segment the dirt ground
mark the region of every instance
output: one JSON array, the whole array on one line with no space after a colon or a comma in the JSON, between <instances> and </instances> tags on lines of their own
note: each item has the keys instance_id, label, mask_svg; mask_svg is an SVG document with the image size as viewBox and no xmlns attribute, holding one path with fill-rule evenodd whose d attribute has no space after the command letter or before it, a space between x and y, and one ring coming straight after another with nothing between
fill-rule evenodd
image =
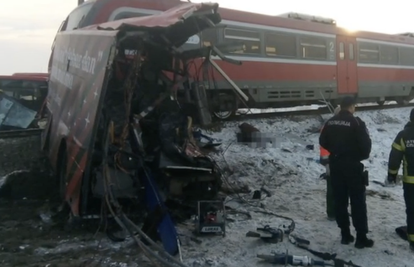
<instances>
[{"instance_id":1,"label":"dirt ground","mask_svg":"<svg viewBox=\"0 0 414 267\"><path fill-rule=\"evenodd\" d=\"M130 241L115 243L109 240L94 224L94 229L89 225L80 229L68 231L65 226L66 217L60 220L52 219L51 212L58 204L54 195L54 178L39 151L40 137L25 137L16 139L0 139L0 186L4 182L0 190L0 266L4 267L15 266L69 267L92 266L139 266L145 266L149 259L141 258L138 248ZM1 178L12 172L15 172L6 179Z\"/></svg>"}]
</instances>

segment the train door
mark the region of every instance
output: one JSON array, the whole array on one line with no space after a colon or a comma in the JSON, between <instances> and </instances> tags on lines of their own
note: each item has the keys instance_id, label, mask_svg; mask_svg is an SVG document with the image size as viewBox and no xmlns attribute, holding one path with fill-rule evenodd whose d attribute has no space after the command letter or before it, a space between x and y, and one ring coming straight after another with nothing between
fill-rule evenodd
<instances>
[{"instance_id":1,"label":"train door","mask_svg":"<svg viewBox=\"0 0 414 267\"><path fill-rule=\"evenodd\" d=\"M337 36L337 80L338 94L355 94L358 92L357 71L357 63L355 53L356 43L356 39L353 37L341 36Z\"/></svg>"}]
</instances>

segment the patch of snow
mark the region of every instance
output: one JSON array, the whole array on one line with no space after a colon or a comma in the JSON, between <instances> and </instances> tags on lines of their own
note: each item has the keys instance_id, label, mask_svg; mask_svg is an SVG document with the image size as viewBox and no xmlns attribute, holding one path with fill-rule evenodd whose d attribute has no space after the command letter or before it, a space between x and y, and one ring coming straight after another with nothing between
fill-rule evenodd
<instances>
[{"instance_id":1,"label":"patch of snow","mask_svg":"<svg viewBox=\"0 0 414 267\"><path fill-rule=\"evenodd\" d=\"M24 173L29 173L29 171L27 170L17 170L15 171L14 171L2 177L0 177L0 188L4 185L9 177L13 177L15 174Z\"/></svg>"},{"instance_id":2,"label":"patch of snow","mask_svg":"<svg viewBox=\"0 0 414 267\"><path fill-rule=\"evenodd\" d=\"M269 145L265 148L253 148L236 142L236 135L240 122L227 122L221 132L209 133L212 137L222 140L221 153L213 156L232 174L227 178L229 184L248 186L251 191L258 190L264 185L273 195L260 201L267 210L295 219L296 227L293 233L310 241L310 248L324 252L337 253L338 258L349 260L360 266L412 266L413 253L409 251L408 243L396 236L395 228L406 224L405 206L402 187L385 188L371 182L375 180L384 181L387 173L387 163L392 141L408 120L411 108L359 112L355 114L366 122L373 143L370 159L363 162L369 171L371 183L367 188L368 221L370 230L368 236L373 238L375 242L374 247L360 250L351 245L340 245L340 231L335 222L326 220L326 181L318 179L325 169L317 162L319 158L318 134L307 130L321 126L321 117L300 117L290 120L280 118L270 119L246 120L262 132L273 135L277 141L276 146ZM249 231L255 231L257 227L262 227L267 224L275 228L289 224L290 221L255 212L260 209L257 200L253 201L250 194L240 194L226 204L235 207L241 211L248 211L252 216L251 220L240 214L229 213L233 221L226 224L226 237L201 237L202 244L198 245L194 243L183 245L183 257L188 266L257 266L259 260L255 254L270 254L272 250L283 253L287 250L294 255L306 255L319 260L317 257L291 244L286 240L276 244L269 244L244 235ZM314 150L307 149L305 145L314 145ZM179 231L184 231L186 227L180 226Z\"/></svg>"},{"instance_id":3,"label":"patch of snow","mask_svg":"<svg viewBox=\"0 0 414 267\"><path fill-rule=\"evenodd\" d=\"M311 105L299 106L283 108L278 108L256 109L257 108L248 109L246 108L238 109L237 114L243 115L244 114L251 114L266 113L285 112L294 111L313 110L317 110L315 109L326 107L326 105L322 104L318 105L314 104ZM367 103L360 103L356 105L357 107L370 106L377 106L379 105L375 102L371 102ZM386 101L383 106L391 105L395 105L397 101ZM412 100L408 103L414 103L414 100Z\"/></svg>"},{"instance_id":4,"label":"patch of snow","mask_svg":"<svg viewBox=\"0 0 414 267\"><path fill-rule=\"evenodd\" d=\"M62 240L58 242L57 246L53 248L39 247L34 250L34 254L39 255L57 254L61 254L66 253L70 251L75 251L82 250L90 248L102 251L110 250L115 251L131 246L131 242L129 239L123 242L115 243L107 239L95 240L97 239L85 241L76 238L68 240Z\"/></svg>"}]
</instances>

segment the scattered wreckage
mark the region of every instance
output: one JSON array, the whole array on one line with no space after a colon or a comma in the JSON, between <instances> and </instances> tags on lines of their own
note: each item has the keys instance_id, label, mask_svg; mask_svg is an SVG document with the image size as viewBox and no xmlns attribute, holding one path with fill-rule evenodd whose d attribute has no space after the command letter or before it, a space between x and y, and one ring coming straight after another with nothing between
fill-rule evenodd
<instances>
[{"instance_id":1,"label":"scattered wreckage","mask_svg":"<svg viewBox=\"0 0 414 267\"><path fill-rule=\"evenodd\" d=\"M173 220L166 207L166 200L173 200L194 209L199 205L196 234L213 233L225 235L225 211L223 202L215 200L222 184L221 168L197 144L196 137L204 137L193 130L193 119L203 120L202 103L198 105L198 114L188 113L176 100L176 88L189 80L188 63L192 58L205 58L207 63L212 53L222 56L216 48L204 48L182 52L179 48L191 36L220 22L217 3L201 4L186 3L159 14L145 17L120 20L60 33L56 37L45 110L39 111L47 120L42 136L41 147L48 156L56 177L56 182L60 194L70 215L70 223L74 224L88 218L98 218L115 221L121 229L127 232L150 258L155 258L166 266L186 266L171 256L180 254L180 244ZM245 133L243 142L255 141L257 130L251 127L240 127ZM294 221L287 217L277 216L293 221L286 234L290 234L294 228ZM281 238L283 233L276 231L267 236ZM111 239L118 239L112 232L107 232ZM161 241L162 247L153 240ZM141 229L137 223L144 223Z\"/></svg>"}]
</instances>

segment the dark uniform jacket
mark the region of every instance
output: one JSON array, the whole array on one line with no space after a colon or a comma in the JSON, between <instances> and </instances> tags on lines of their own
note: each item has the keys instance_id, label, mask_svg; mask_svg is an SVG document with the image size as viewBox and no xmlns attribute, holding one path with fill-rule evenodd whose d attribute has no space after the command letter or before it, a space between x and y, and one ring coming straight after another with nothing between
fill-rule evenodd
<instances>
[{"instance_id":1,"label":"dark uniform jacket","mask_svg":"<svg viewBox=\"0 0 414 267\"><path fill-rule=\"evenodd\" d=\"M397 176L398 172L402 159L403 161L403 182L408 183L414 184L414 123L410 122L405 125L403 130L398 133L392 145L392 148L389 156L388 169L388 174L392 176Z\"/></svg>"},{"instance_id":2,"label":"dark uniform jacket","mask_svg":"<svg viewBox=\"0 0 414 267\"><path fill-rule=\"evenodd\" d=\"M370 154L372 144L365 123L359 118L354 116L349 111L341 110L338 115L331 118L326 122L319 138L320 145L330 152L329 161L331 162L340 160L345 161L359 162L368 158Z\"/></svg>"}]
</instances>

